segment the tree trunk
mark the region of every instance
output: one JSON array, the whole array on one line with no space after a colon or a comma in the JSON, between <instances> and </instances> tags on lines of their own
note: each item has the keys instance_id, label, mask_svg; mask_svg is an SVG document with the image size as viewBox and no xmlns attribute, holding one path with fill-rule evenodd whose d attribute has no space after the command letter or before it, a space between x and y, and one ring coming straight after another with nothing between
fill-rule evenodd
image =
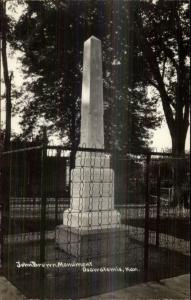
<instances>
[{"instance_id":1,"label":"tree trunk","mask_svg":"<svg viewBox=\"0 0 191 300\"><path fill-rule=\"evenodd\" d=\"M2 59L4 78L5 85L6 103L6 116L5 135L5 149L7 149L10 147L11 129L11 76L9 76L8 66L7 59L7 29L6 10L6 2L2 3L1 4L2 20L1 24L2 36Z\"/></svg>"},{"instance_id":2,"label":"tree trunk","mask_svg":"<svg viewBox=\"0 0 191 300\"><path fill-rule=\"evenodd\" d=\"M174 192L173 201L172 205L175 206L179 205L181 206L185 205L186 206L188 205L187 200L188 202L188 188L186 188L188 184L187 171L187 166L188 162L185 156L185 145L187 130L187 128L184 128L183 124L181 121L180 123L176 122L176 129L174 135L171 135L172 143L173 163L172 162L173 178L173 186Z\"/></svg>"},{"instance_id":3,"label":"tree trunk","mask_svg":"<svg viewBox=\"0 0 191 300\"><path fill-rule=\"evenodd\" d=\"M185 148L186 136L187 131L185 132L181 132L181 125L182 124L176 125L180 127L180 129L173 134L171 135L172 145L172 152L174 156L184 156L185 152Z\"/></svg>"}]
</instances>

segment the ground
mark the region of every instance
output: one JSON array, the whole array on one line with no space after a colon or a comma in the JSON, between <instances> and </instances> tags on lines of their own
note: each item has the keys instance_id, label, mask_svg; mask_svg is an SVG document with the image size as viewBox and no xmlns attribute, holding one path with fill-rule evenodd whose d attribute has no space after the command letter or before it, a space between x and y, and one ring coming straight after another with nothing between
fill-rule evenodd
<instances>
[{"instance_id":1,"label":"ground","mask_svg":"<svg viewBox=\"0 0 191 300\"><path fill-rule=\"evenodd\" d=\"M124 299L128 300L153 299L175 299L179 300L182 299L186 300L190 299L190 274L186 274L180 276L161 280L158 282L149 282L145 284L136 285L128 288L123 289L113 292L87 298L83 298L87 300L110 299ZM5 277L0 276L0 300L26 300L27 298L22 295Z\"/></svg>"}]
</instances>

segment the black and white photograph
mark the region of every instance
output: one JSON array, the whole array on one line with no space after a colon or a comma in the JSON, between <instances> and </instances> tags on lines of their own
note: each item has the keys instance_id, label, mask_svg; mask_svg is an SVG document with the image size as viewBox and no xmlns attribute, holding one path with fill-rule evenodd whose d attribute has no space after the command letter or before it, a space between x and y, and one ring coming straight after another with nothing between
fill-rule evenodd
<instances>
[{"instance_id":1,"label":"black and white photograph","mask_svg":"<svg viewBox=\"0 0 191 300\"><path fill-rule=\"evenodd\" d=\"M154 300L190 299L190 83L190 0L0 0L0 300L28 300L85 299Z\"/></svg>"}]
</instances>

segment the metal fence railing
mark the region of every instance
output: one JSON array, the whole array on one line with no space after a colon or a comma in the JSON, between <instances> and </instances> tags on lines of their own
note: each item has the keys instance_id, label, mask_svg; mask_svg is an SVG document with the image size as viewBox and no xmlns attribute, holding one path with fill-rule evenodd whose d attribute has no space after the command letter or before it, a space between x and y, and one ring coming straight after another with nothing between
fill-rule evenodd
<instances>
[{"instance_id":1,"label":"metal fence railing","mask_svg":"<svg viewBox=\"0 0 191 300\"><path fill-rule=\"evenodd\" d=\"M189 192L189 157L173 157L168 153L146 153L128 154L124 156L111 156L110 163L104 160L99 172L95 171L96 167L95 160L88 172L82 160L78 161L79 182L73 187L73 176L71 171L75 166L71 158L72 150L66 147L54 147L44 143L40 146L16 149L2 153L1 176L1 194L0 217L1 231L3 235L1 242L1 264L3 274L11 280L26 296L36 298L69 298L83 297L103 292L144 281L179 275L189 271L189 226L190 222L189 215L190 211ZM94 250L90 251L91 239L87 239L86 261L90 260L96 264L102 256L101 265L105 260L105 253L101 253L100 243L104 244L104 251L111 254L109 261L120 267L120 264L138 271L125 273L115 272L108 273L94 272L85 272L79 267L55 267L59 262L84 262L84 256L78 258L65 250L59 248L56 243L56 228L63 223L63 212L69 208L81 203L82 197L88 197L88 212L97 205L98 218L102 218L103 214L107 220L105 226L106 230L112 222L112 214L115 210L121 213L121 225L125 231L112 236L113 244L107 234L103 237L96 235L94 241ZM18 267L20 262L46 263L54 265L54 268ZM93 149L75 149L75 151L88 152L95 158L100 155L100 151ZM74 239L70 230L65 243L70 247L74 247ZM108 183L108 174L111 167L114 171L115 177ZM78 228L80 228L80 220L81 209L77 206L78 216ZM91 174L89 182L84 181L85 172ZM115 247L114 253L120 253L118 261L112 255L112 251ZM115 199L113 208L111 200L112 195ZM97 190L93 190L97 181ZM104 208L109 215L105 216ZM93 224L90 217L89 225ZM97 196L98 202L94 203ZM181 171L182 175L177 174Z\"/></svg>"}]
</instances>

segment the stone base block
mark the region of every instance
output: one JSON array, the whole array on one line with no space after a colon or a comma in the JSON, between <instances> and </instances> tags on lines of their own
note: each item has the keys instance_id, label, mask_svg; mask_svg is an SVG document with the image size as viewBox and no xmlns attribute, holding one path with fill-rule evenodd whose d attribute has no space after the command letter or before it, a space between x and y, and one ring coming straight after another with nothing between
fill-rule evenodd
<instances>
[{"instance_id":1,"label":"stone base block","mask_svg":"<svg viewBox=\"0 0 191 300\"><path fill-rule=\"evenodd\" d=\"M114 210L114 197L106 197L100 196L102 197L82 197L84 198L76 197L72 197L70 202L70 206L71 210L86 211L100 211L104 210L106 211L110 211Z\"/></svg>"},{"instance_id":2,"label":"stone base block","mask_svg":"<svg viewBox=\"0 0 191 300\"><path fill-rule=\"evenodd\" d=\"M84 182L91 183L102 183L100 182L107 183L114 183L114 173L113 169L109 168L103 168L99 167L95 168L90 166L88 167L75 167L75 168L71 170L71 182L74 183L86 183Z\"/></svg>"},{"instance_id":3,"label":"stone base block","mask_svg":"<svg viewBox=\"0 0 191 300\"><path fill-rule=\"evenodd\" d=\"M117 210L95 211L87 211L87 212L76 210L74 210L68 209L64 211L63 216L63 225L76 228L89 230L96 229L100 229L115 228L120 226L120 214Z\"/></svg>"},{"instance_id":4,"label":"stone base block","mask_svg":"<svg viewBox=\"0 0 191 300\"><path fill-rule=\"evenodd\" d=\"M91 261L95 265L103 265L107 266L115 264L122 260L123 265L126 254L125 256L125 249L127 241L127 231L126 226L122 226L122 225L118 228L113 228L101 230L80 230L62 225L57 227L56 232L56 243L59 248L63 250L69 254L74 256L83 261Z\"/></svg>"},{"instance_id":5,"label":"stone base block","mask_svg":"<svg viewBox=\"0 0 191 300\"><path fill-rule=\"evenodd\" d=\"M110 168L110 156L100 152L77 151L76 156L75 163L75 167L80 167L80 168L84 167L103 168Z\"/></svg>"}]
</instances>

